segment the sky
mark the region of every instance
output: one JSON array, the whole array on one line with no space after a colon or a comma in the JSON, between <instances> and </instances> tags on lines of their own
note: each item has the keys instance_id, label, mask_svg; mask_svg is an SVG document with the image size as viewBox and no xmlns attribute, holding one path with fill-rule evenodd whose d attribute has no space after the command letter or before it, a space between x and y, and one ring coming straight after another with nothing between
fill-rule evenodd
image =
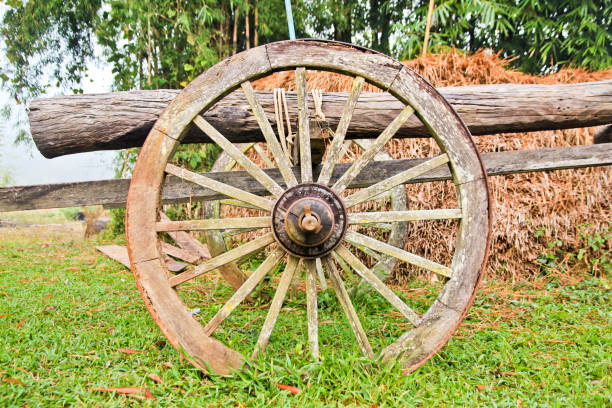
<instances>
[{"instance_id":1,"label":"sky","mask_svg":"<svg viewBox=\"0 0 612 408\"><path fill-rule=\"evenodd\" d=\"M116 151L104 151L69 155L51 159L44 158L38 151L34 145L17 145L13 143L18 131L14 123L10 120L0 119L0 170L9 172L12 182L8 185L25 185L97 180L114 178L114 174L112 162L116 155ZM85 93L101 93L110 92L113 79L111 66L103 62L101 58L96 58L88 64L88 76L81 85ZM10 104L15 106L15 101L0 87L0 107ZM49 90L45 97L62 95L64 91L58 88ZM5 5L0 4L0 18L3 14ZM99 55L100 51L96 49L95 53ZM0 61L4 60L0 54ZM95 81L88 79L95 77Z\"/></svg>"},{"instance_id":2,"label":"sky","mask_svg":"<svg viewBox=\"0 0 612 408\"><path fill-rule=\"evenodd\" d=\"M17 134L14 123L2 119L0 125L3 129L2 145L0 145L0 166L8 171L12 180L11 185L25 185L108 179L114 177L112 162L117 153L113 151L105 151L75 154L49 159L44 158L38 151L34 145L15 145L13 141ZM111 66L101 66L90 63L88 69L90 73L89 78L96 78L95 83L85 79L82 85L85 93L97 93L110 92L112 83ZM0 106L10 103L14 103L5 91L0 89ZM44 96L55 96L63 94L59 89Z\"/></svg>"}]
</instances>

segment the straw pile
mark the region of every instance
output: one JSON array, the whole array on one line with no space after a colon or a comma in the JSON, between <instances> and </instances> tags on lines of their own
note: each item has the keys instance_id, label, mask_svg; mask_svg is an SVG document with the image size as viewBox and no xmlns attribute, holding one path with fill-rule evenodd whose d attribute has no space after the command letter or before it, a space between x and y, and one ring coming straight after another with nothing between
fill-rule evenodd
<instances>
[{"instance_id":1,"label":"straw pile","mask_svg":"<svg viewBox=\"0 0 612 408\"><path fill-rule=\"evenodd\" d=\"M562 249L575 252L580 246L579 232L600 231L609 226L612 215L610 201L612 168L606 167L541 173L521 174L490 178L490 186L495 212L488 273L504 278L517 279L537 274L540 268L536 258L547 249L547 243L554 239L561 241ZM444 54L427 56L404 62L435 86L456 86L478 84L517 83L541 84L585 82L612 78L612 70L591 73L581 69L564 69L555 74L546 76L533 76L507 69L508 60L484 50L469 56L452 50ZM482 136L475 138L481 152L514 150L591 144L596 128ZM455 221L423 222L410 223L406 249L444 264L449 264L453 253ZM428 183L406 187L409 208L448 208L456 205L454 188L451 183ZM390 142L387 148L394 158L427 157L437 154L437 145L430 139L403 139ZM321 72L307 72L308 89L320 89L326 92L349 91L353 80L340 74ZM281 72L256 81L253 86L261 91L276 88L295 89L294 72ZM402 268L395 271L395 278L401 281L410 271ZM369 85L364 91L381 91ZM380 239L384 239L384 233L378 232Z\"/></svg>"}]
</instances>

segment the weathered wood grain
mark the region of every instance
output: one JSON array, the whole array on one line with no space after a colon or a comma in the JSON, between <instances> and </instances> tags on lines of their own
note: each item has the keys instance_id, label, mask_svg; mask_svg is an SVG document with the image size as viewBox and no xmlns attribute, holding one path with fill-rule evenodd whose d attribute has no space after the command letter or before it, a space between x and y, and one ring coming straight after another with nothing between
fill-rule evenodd
<instances>
[{"instance_id":1,"label":"weathered wood grain","mask_svg":"<svg viewBox=\"0 0 612 408\"><path fill-rule=\"evenodd\" d=\"M251 356L251 359L255 359L259 354L264 352L266 348L279 315L288 290L300 262L299 258L290 255L275 293L259 336L254 350Z\"/></svg>"},{"instance_id":2,"label":"weathered wood grain","mask_svg":"<svg viewBox=\"0 0 612 408\"><path fill-rule=\"evenodd\" d=\"M341 245L337 248L336 253L345 261L366 281L387 300L415 326L419 325L420 317L409 307L387 286L368 268L354 255L345 247Z\"/></svg>"},{"instance_id":3,"label":"weathered wood grain","mask_svg":"<svg viewBox=\"0 0 612 408\"><path fill-rule=\"evenodd\" d=\"M449 101L474 135L561 129L612 124L612 80L576 84L558 85L531 85L501 84L438 88L439 92ZM86 151L118 149L141 146L154 123L179 90L151 90L68 96L35 99L30 106L29 116L32 135L39 150L47 158ZM265 141L254 115L242 92L238 91L227 96L202 115L206 120L234 143ZM346 135L348 139L377 137L387 125L403 108L403 104L387 93L362 93L356 106ZM349 93L323 93L323 110L331 127L336 129L343 114ZM429 137L429 132L415 116L397 131L396 137ZM260 91L255 94L268 116L275 125L273 94L268 91ZM193 125L184 138L184 142L207 142L211 140ZM287 100L292 123L297 122L297 98L295 92L287 92Z\"/></svg>"},{"instance_id":4,"label":"weathered wood grain","mask_svg":"<svg viewBox=\"0 0 612 408\"><path fill-rule=\"evenodd\" d=\"M125 205L130 179L125 179L10 187L0 188L0 212L37 209L93 205L103 205L111 207L120 207ZM612 143L596 145L486 153L482 154L489 177L509 174L612 165ZM369 165L353 182L348 188L361 188L370 186L426 161L426 159L406 159L402 160L377 162ZM168 177L164 186L162 200L167 203L186 202L193 200L217 200L227 197L219 193L174 177ZM223 172L206 173L207 177L220 181L225 180L234 187L256 194L264 195L268 192L244 172L235 171L230 174ZM447 168L440 168L409 181L415 183L450 179L450 174ZM342 163L335 167L333 181L347 169L350 164ZM282 182L282 178L276 169L266 170L278 182ZM294 173L298 175L298 169L294 167Z\"/></svg>"},{"instance_id":5,"label":"weathered wood grain","mask_svg":"<svg viewBox=\"0 0 612 408\"><path fill-rule=\"evenodd\" d=\"M311 146L310 140L311 136L310 129L309 116L308 97L306 75L306 68L300 67L295 70L297 95L298 127L299 160L301 171L301 183L313 182L312 169Z\"/></svg>"},{"instance_id":6,"label":"weathered wood grain","mask_svg":"<svg viewBox=\"0 0 612 408\"><path fill-rule=\"evenodd\" d=\"M172 257L177 258L189 263L194 264L198 262L202 258L198 255L194 254L189 251L162 241L160 242L163 253ZM168 267L168 271L176 273L180 271L173 270ZM185 265L181 271L184 269L187 265ZM127 256L127 249L126 254Z\"/></svg>"},{"instance_id":7,"label":"weathered wood grain","mask_svg":"<svg viewBox=\"0 0 612 408\"><path fill-rule=\"evenodd\" d=\"M244 257L258 251L274 242L274 238L272 232L267 233L267 234L255 239L215 257L207 260L196 267L195 268L172 277L169 280L170 285L173 287L192 279L204 273L208 272L228 263Z\"/></svg>"},{"instance_id":8,"label":"weathered wood grain","mask_svg":"<svg viewBox=\"0 0 612 408\"><path fill-rule=\"evenodd\" d=\"M192 172L188 170L171 164L166 164L166 172L175 176L197 184L203 187L217 192L221 194L227 194L229 197L243 201L258 207L261 209L269 211L273 208L274 203L267 199L254 195L243 189L237 188L227 184L211 178ZM261 169L259 169L262 174L264 174L265 178L269 179L271 184L276 185L280 190L280 186L267 174ZM269 186L264 186L269 191Z\"/></svg>"},{"instance_id":9,"label":"weathered wood grain","mask_svg":"<svg viewBox=\"0 0 612 408\"><path fill-rule=\"evenodd\" d=\"M297 185L297 180L290 168L289 158L285 153L287 149L283 149L277 137L272 128L263 108L255 95L255 92L250 82L244 82L241 86L256 119L266 140L267 145L271 152L288 187L292 187ZM254 145L257 152L263 159L268 157L258 145ZM272 165L267 163L269 167L275 167Z\"/></svg>"},{"instance_id":10,"label":"weathered wood grain","mask_svg":"<svg viewBox=\"0 0 612 408\"><path fill-rule=\"evenodd\" d=\"M445 153L429 160L426 162L397 174L392 177L385 179L367 188L358 191L345 199L345 204L346 208L350 208L358 204L367 200L370 200L383 193L401 184L405 184L409 180L447 163L449 159Z\"/></svg>"},{"instance_id":11,"label":"weathered wood grain","mask_svg":"<svg viewBox=\"0 0 612 408\"><path fill-rule=\"evenodd\" d=\"M346 134L350 124L351 120L365 81L363 77L358 76L354 80L351 91L348 96L346 103L338 124L332 141L330 145L326 161L324 163L318 179L318 183L327 185L330 179L335 164L341 161L342 157L341 156L342 146Z\"/></svg>"},{"instance_id":12,"label":"weathered wood grain","mask_svg":"<svg viewBox=\"0 0 612 408\"><path fill-rule=\"evenodd\" d=\"M452 270L445 266L430 260L387 244L370 237L348 229L345 236L346 241L357 247L366 247L378 252L395 257L405 262L444 276L449 277L452 275Z\"/></svg>"},{"instance_id":13,"label":"weathered wood grain","mask_svg":"<svg viewBox=\"0 0 612 408\"><path fill-rule=\"evenodd\" d=\"M320 264L320 257L315 260L309 259L303 261L306 271L306 287L307 309L308 342L310 351L314 359L318 361L319 355L318 324L317 295L316 280L317 267L315 264L316 260ZM326 282L321 268L322 283Z\"/></svg>"},{"instance_id":14,"label":"weathered wood grain","mask_svg":"<svg viewBox=\"0 0 612 408\"><path fill-rule=\"evenodd\" d=\"M129 261L128 252L127 248L125 246L113 245L106 246L97 246L94 248L110 258L124 265L126 268L131 269L131 266ZM169 271L176 273L180 272L185 269L188 265L187 264L170 259L165 262L167 267ZM164 252L170 255L175 256L167 251L168 248L164 248Z\"/></svg>"},{"instance_id":15,"label":"weathered wood grain","mask_svg":"<svg viewBox=\"0 0 612 408\"><path fill-rule=\"evenodd\" d=\"M264 186L274 195L277 197L281 195L284 190L265 173L264 173L262 169L249 159L241 150L228 140L204 119L199 115L194 119L194 123L204 132L235 161L240 165L254 178L260 182Z\"/></svg>"},{"instance_id":16,"label":"weathered wood grain","mask_svg":"<svg viewBox=\"0 0 612 408\"><path fill-rule=\"evenodd\" d=\"M201 219L177 221L164 221L156 223L156 230L159 232L178 231L189 230L212 230L235 229L267 228L271 227L271 216L266 216L264 217L251 217L229 218L223 218Z\"/></svg>"},{"instance_id":17,"label":"weathered wood grain","mask_svg":"<svg viewBox=\"0 0 612 408\"><path fill-rule=\"evenodd\" d=\"M322 259L325 268L336 293L338 300L342 307L344 312L355 335L358 344L364 355L368 358L373 359L374 355L372 348L365 332L344 285L343 281L334 264L334 262L331 256L327 256Z\"/></svg>"},{"instance_id":18,"label":"weathered wood grain","mask_svg":"<svg viewBox=\"0 0 612 408\"><path fill-rule=\"evenodd\" d=\"M210 259L211 257L208 246L203 244L188 232L184 231L169 231L168 234L180 248L188 252L199 259ZM161 222L170 222L170 220L166 214L162 211L159 211L159 218Z\"/></svg>"},{"instance_id":19,"label":"weathered wood grain","mask_svg":"<svg viewBox=\"0 0 612 408\"><path fill-rule=\"evenodd\" d=\"M372 162L376 154L382 150L387 142L396 134L398 129L410 118L414 112L413 107L405 107L393 120L368 148L354 161L346 172L333 184L332 189L338 194L342 193L352 181L367 165L367 164Z\"/></svg>"},{"instance_id":20,"label":"weathered wood grain","mask_svg":"<svg viewBox=\"0 0 612 408\"><path fill-rule=\"evenodd\" d=\"M204 328L204 331L210 336L216 329L232 312L255 288L263 279L268 274L277 266L286 253L282 249L276 248L259 266L249 277L245 282L230 298Z\"/></svg>"}]
</instances>

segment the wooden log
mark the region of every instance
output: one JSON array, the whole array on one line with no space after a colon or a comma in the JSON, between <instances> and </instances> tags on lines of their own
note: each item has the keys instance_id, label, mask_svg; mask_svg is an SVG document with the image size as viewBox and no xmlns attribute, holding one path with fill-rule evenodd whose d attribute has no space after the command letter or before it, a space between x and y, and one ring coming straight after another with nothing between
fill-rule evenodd
<instances>
[{"instance_id":1,"label":"wooden log","mask_svg":"<svg viewBox=\"0 0 612 408\"><path fill-rule=\"evenodd\" d=\"M102 205L110 207L120 207L125 205L130 179L109 180L0 188L0 212L11 211L93 205ZM482 154L488 175L492 176L519 173L612 165L612 143L571 147L499 152ZM349 186L349 188L364 188L391 177L407 169L425 162L429 159L405 159L375 162L366 167ZM191 200L219 200L227 197L216 192L170 175L165 181L162 200L166 203L187 202ZM222 180L239 189L258 195L268 195L267 190L257 183L245 171L232 171L231 176L226 172L215 172L205 174L211 179ZM441 166L408 182L415 183L451 179L447 166ZM347 170L351 163L341 163L336 166L331 180L337 180L343 172ZM282 177L277 169L266 169L265 172L278 182L282 183ZM299 174L299 168L293 167L294 174ZM317 167L314 172L317 177L321 167Z\"/></svg>"},{"instance_id":2,"label":"wooden log","mask_svg":"<svg viewBox=\"0 0 612 408\"><path fill-rule=\"evenodd\" d=\"M560 85L528 85L506 84L438 88L442 95L452 104L474 135L573 128L602 125L612 123L612 80L585 83ZM68 96L36 99L31 103L29 116L32 135L38 148L45 157L50 158L67 154L98 150L107 150L141 146L149 131L163 110L177 94L179 90L151 90ZM233 143L265 141L257 122L242 91L238 90L227 96L202 116ZM362 93L356 105L346 138L376 138L404 107L392 95L385 93ZM323 110L332 129L336 128L342 116L349 93L330 93L323 93ZM400 128L395 137L428 137L429 133L417 118L413 117ZM272 92L260 91L255 93L269 118L274 119L274 105ZM186 143L211 141L202 131L193 126L184 139ZM287 92L287 99L294 124L297 120L297 98L295 92Z\"/></svg>"}]
</instances>

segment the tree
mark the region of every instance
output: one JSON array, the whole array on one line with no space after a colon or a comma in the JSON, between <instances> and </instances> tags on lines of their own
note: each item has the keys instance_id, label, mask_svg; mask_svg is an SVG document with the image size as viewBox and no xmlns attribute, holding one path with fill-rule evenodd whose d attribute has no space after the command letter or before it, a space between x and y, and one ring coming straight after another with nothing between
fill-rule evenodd
<instances>
[{"instance_id":1,"label":"tree","mask_svg":"<svg viewBox=\"0 0 612 408\"><path fill-rule=\"evenodd\" d=\"M436 2L430 47L434 51L451 46L468 51L486 48L502 52L504 56L514 58L512 64L523 72L536 73L553 72L564 66L579 66L594 70L605 69L612 66L612 0L562 0L555 2L540 0L447 0ZM413 2L413 7L406 10L404 19L395 26L398 41L393 50L399 58L411 58L417 56L421 49L428 1L423 0Z\"/></svg>"}]
</instances>

